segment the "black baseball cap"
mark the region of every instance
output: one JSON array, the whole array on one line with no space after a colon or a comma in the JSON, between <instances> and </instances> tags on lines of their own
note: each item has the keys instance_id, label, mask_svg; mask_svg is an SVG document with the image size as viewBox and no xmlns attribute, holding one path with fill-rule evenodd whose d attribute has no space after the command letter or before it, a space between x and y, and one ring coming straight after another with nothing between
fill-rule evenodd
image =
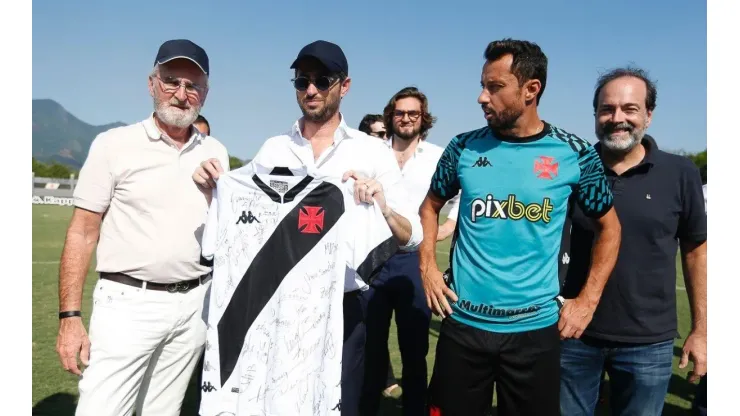
<instances>
[{"instance_id":1,"label":"black baseball cap","mask_svg":"<svg viewBox=\"0 0 740 416\"><path fill-rule=\"evenodd\" d=\"M341 72L348 76L348 65L346 57L341 48L337 44L322 40L318 40L303 47L295 60L292 64L290 68L295 69L300 60L308 57L312 57L316 59L320 62L329 70L336 73Z\"/></svg>"},{"instance_id":2,"label":"black baseball cap","mask_svg":"<svg viewBox=\"0 0 740 416\"><path fill-rule=\"evenodd\" d=\"M155 60L155 65L165 63L177 59L187 59L198 65L201 70L207 75L209 75L209 60L205 50L190 40L180 39L165 41L160 47Z\"/></svg>"}]
</instances>

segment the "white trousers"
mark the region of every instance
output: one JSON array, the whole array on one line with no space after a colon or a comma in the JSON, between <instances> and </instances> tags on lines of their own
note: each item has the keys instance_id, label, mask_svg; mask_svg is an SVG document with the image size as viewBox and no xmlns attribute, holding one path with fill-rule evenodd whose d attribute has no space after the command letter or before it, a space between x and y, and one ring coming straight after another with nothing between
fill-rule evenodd
<instances>
[{"instance_id":1,"label":"white trousers","mask_svg":"<svg viewBox=\"0 0 740 416\"><path fill-rule=\"evenodd\" d=\"M210 282L186 293L146 290L102 279L97 282L93 297L93 308L89 330L91 344L89 365L84 371L79 384L80 396L76 416L130 416L136 407L136 416L160 416L179 415L186 390L204 347L206 331L204 308L205 298Z\"/></svg>"}]
</instances>

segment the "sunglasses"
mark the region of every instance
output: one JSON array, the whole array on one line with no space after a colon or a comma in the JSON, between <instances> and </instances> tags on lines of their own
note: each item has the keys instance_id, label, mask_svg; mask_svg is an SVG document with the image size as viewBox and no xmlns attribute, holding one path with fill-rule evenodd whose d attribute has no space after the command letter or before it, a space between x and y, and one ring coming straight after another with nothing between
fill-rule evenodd
<instances>
[{"instance_id":1,"label":"sunglasses","mask_svg":"<svg viewBox=\"0 0 740 416\"><path fill-rule=\"evenodd\" d=\"M386 131L377 131L375 132L371 132L370 135L379 138L385 138L386 134Z\"/></svg>"},{"instance_id":2,"label":"sunglasses","mask_svg":"<svg viewBox=\"0 0 740 416\"><path fill-rule=\"evenodd\" d=\"M339 79L338 77L328 76L321 76L314 79L303 76L299 76L291 80L296 90L303 92L307 90L310 84L312 84L320 91L326 91L332 87Z\"/></svg>"}]
</instances>

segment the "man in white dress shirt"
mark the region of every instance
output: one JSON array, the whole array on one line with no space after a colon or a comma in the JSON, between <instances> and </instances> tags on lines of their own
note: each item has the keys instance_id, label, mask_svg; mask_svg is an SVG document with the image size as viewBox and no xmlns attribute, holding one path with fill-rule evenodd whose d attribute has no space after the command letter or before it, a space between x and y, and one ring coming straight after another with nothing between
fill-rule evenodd
<instances>
[{"instance_id":1,"label":"man in white dress shirt","mask_svg":"<svg viewBox=\"0 0 740 416\"><path fill-rule=\"evenodd\" d=\"M365 356L365 377L361 407L363 414L376 415L378 411L382 392L385 384L389 358L387 346L391 316L394 311L403 366L402 371L403 389L402 402L404 415L420 415L424 412L427 381L426 357L428 350L428 335L431 313L427 303L420 276L418 253L415 248L403 248L386 263L379 275L371 284L371 288L363 295L367 300L367 337ZM395 94L384 109L384 119L389 139L383 143L394 155L403 177L403 184L407 192L407 200L418 210L427 193L433 173L444 149L425 140L436 119L429 111L428 98L415 87L407 87Z\"/></svg>"},{"instance_id":2,"label":"man in white dress shirt","mask_svg":"<svg viewBox=\"0 0 740 416\"><path fill-rule=\"evenodd\" d=\"M418 215L418 205L408 204L406 190L401 183L401 170L383 142L348 126L339 110L341 100L349 91L351 83L346 58L340 46L320 39L304 47L290 67L295 70L294 86L298 103L303 115L285 134L268 138L253 160L260 165L275 168L285 173L292 169L308 169L309 174L349 178L355 178L355 197L358 202L379 204L389 226L400 246L411 250L421 243L421 224ZM344 336L341 415L359 415L359 399L362 385L365 336L364 314L361 293L369 287L358 277L345 287L344 310ZM193 175L193 179L208 193L215 184L221 170L218 161L212 159L203 162Z\"/></svg>"}]
</instances>

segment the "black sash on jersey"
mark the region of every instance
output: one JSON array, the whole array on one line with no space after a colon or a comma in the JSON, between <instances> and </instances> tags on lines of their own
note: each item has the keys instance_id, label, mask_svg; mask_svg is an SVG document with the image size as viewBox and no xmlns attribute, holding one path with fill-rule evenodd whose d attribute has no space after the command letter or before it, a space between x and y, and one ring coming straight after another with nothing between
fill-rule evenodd
<instances>
[{"instance_id":1,"label":"black sash on jersey","mask_svg":"<svg viewBox=\"0 0 740 416\"><path fill-rule=\"evenodd\" d=\"M343 192L336 186L327 182L323 182L309 193L286 215L254 258L235 290L218 324L221 386L223 386L234 371L245 341L246 334L257 317L274 294L285 277L319 242L322 238L338 221L345 210ZM301 211L306 214L305 206L323 208L323 226L320 233L309 233L301 232L299 226L299 216Z\"/></svg>"}]
</instances>

